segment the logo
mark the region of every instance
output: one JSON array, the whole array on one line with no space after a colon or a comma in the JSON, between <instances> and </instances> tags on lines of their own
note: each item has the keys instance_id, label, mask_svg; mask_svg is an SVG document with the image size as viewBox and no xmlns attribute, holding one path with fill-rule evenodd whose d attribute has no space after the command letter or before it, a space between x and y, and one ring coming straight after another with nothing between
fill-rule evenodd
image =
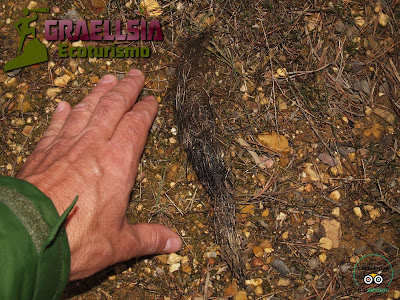
<instances>
[{"instance_id":1,"label":"logo","mask_svg":"<svg viewBox=\"0 0 400 300\"><path fill-rule=\"evenodd\" d=\"M26 16L29 16L32 11L33 13L33 17L26 17L21 18L16 22L15 26L19 33L20 37L18 49L18 56L14 59L8 62L4 67L4 71L10 71L19 68L43 62L48 61L48 56L46 47L36 38L36 28L30 27L30 23L36 21L38 17L38 13L49 13L49 8L44 8L32 9L24 8L22 13ZM24 47L25 40L30 34L34 38L28 41Z\"/></svg>"},{"instance_id":2,"label":"logo","mask_svg":"<svg viewBox=\"0 0 400 300\"><path fill-rule=\"evenodd\" d=\"M358 289L362 292L373 292L384 293L389 291L389 287L393 279L393 268L391 264L388 259L381 255L375 254L368 254L358 260L353 270L353 278Z\"/></svg>"},{"instance_id":3,"label":"logo","mask_svg":"<svg viewBox=\"0 0 400 300\"><path fill-rule=\"evenodd\" d=\"M127 20L123 22L120 20L115 20L115 24L111 24L110 20L78 20L74 22L71 20L45 20L45 39L48 41L58 41L62 42L66 40L72 42L72 45L62 43L58 44L58 54L60 58L64 58L68 57L75 58L134 58L139 57L146 58L150 57L150 48L146 46L124 47L118 45L130 41L163 41L163 36L160 21L156 19L148 21L142 19L138 20ZM28 16L33 12L33 17L24 17L19 19L15 25L20 35L17 57L7 63L4 67L4 71L10 71L19 68L43 62L48 61L48 55L46 47L39 40L36 36L36 28L30 26L30 24L38 19L38 13L49 13L49 8L43 8L33 9L23 8L23 15ZM81 41L96 41L107 45L84 47ZM25 40L29 36L33 37L24 45Z\"/></svg>"}]
</instances>

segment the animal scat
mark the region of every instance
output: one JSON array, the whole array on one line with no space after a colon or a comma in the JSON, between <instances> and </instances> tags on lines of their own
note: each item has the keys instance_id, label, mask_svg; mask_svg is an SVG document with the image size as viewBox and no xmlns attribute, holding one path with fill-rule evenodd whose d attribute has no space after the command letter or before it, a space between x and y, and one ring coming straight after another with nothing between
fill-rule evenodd
<instances>
[{"instance_id":1,"label":"animal scat","mask_svg":"<svg viewBox=\"0 0 400 300\"><path fill-rule=\"evenodd\" d=\"M206 45L210 38L212 32L202 32L182 43L182 55L177 67L175 87L173 89L176 120L180 140L198 177L211 199L214 210L214 221L216 238L221 247L221 255L237 278L243 283L245 270L240 242L236 230L236 207L234 197L234 187L228 170L223 159L223 152L217 139L218 129L215 121L216 117L210 104L209 97L205 91L206 87L205 73L206 67L201 64L203 60Z\"/></svg>"}]
</instances>

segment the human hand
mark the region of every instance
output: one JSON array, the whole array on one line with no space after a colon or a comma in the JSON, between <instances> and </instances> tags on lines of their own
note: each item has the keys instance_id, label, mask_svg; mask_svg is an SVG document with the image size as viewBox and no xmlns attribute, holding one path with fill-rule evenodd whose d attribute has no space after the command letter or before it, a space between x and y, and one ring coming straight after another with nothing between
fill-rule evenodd
<instances>
[{"instance_id":1,"label":"human hand","mask_svg":"<svg viewBox=\"0 0 400 300\"><path fill-rule=\"evenodd\" d=\"M119 82L114 75L105 75L89 95L72 109L68 103L64 102L59 103L48 128L17 176L31 183L37 187L52 200L59 214L63 213L77 195L79 199L67 218L66 229L71 252L71 268L70 281L87 277L114 263L145 255L176 252L181 248L181 240L175 232L163 225L142 223L130 225L126 217L126 211L138 168L140 157L146 143L148 132L157 113L158 104L154 97L146 97L135 104L136 100L144 85L145 75L138 70L133 69Z\"/></svg>"}]
</instances>

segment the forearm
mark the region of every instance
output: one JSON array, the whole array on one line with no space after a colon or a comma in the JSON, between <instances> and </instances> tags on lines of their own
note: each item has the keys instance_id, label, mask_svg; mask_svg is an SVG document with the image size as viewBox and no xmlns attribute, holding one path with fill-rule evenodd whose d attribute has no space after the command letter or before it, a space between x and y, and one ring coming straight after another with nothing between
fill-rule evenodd
<instances>
[{"instance_id":1,"label":"forearm","mask_svg":"<svg viewBox=\"0 0 400 300\"><path fill-rule=\"evenodd\" d=\"M67 214L60 217L51 200L38 189L26 181L14 178L0 176L0 271L2 279L0 283L0 299L58 299L61 295L69 278L70 266L70 252L66 234L63 224Z\"/></svg>"}]
</instances>

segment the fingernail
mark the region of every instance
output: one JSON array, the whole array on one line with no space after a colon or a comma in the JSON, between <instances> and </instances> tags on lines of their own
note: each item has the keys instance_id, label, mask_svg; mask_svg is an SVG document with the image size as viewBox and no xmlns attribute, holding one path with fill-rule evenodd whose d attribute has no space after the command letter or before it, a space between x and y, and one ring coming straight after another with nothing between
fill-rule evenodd
<instances>
[{"instance_id":1,"label":"fingernail","mask_svg":"<svg viewBox=\"0 0 400 300\"><path fill-rule=\"evenodd\" d=\"M140 70L136 69L132 69L127 73L130 75L135 76L139 76L143 74Z\"/></svg>"},{"instance_id":2,"label":"fingernail","mask_svg":"<svg viewBox=\"0 0 400 300\"><path fill-rule=\"evenodd\" d=\"M163 250L163 252L171 253L176 252L181 249L181 240L178 238L169 238L167 241Z\"/></svg>"},{"instance_id":3,"label":"fingernail","mask_svg":"<svg viewBox=\"0 0 400 300\"><path fill-rule=\"evenodd\" d=\"M115 81L116 77L114 75L108 74L104 76L103 76L102 80L99 82L104 83L110 83L114 81Z\"/></svg>"},{"instance_id":4,"label":"fingernail","mask_svg":"<svg viewBox=\"0 0 400 300\"><path fill-rule=\"evenodd\" d=\"M66 102L62 102L64 101L60 102L59 102L56 109L56 112L60 112L64 110L66 106Z\"/></svg>"}]
</instances>

